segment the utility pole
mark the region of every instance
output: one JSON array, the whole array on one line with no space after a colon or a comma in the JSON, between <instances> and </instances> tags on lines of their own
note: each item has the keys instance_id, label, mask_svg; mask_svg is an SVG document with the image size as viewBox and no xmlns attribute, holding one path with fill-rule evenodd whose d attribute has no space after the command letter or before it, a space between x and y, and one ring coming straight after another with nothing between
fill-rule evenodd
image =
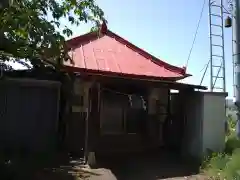
<instances>
[{"instance_id":1,"label":"utility pole","mask_svg":"<svg viewBox=\"0 0 240 180\"><path fill-rule=\"evenodd\" d=\"M233 24L232 22L233 34L233 41L232 39L233 45L233 52L234 70L234 74L235 84L234 86L236 98L235 96L235 104L237 108L237 126L236 131L237 129L237 135L240 139L240 0L235 0L233 1L232 12L232 18Z\"/></svg>"}]
</instances>

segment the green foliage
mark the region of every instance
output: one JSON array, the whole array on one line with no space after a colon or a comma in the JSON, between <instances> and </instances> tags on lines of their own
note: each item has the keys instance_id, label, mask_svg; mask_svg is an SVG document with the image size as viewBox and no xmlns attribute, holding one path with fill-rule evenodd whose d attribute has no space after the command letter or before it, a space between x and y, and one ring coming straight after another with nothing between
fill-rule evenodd
<instances>
[{"instance_id":1,"label":"green foliage","mask_svg":"<svg viewBox=\"0 0 240 180\"><path fill-rule=\"evenodd\" d=\"M229 114L228 117L228 124L230 129L230 133L231 131L233 134L233 130L234 132L236 127L237 121L233 119L233 116Z\"/></svg>"},{"instance_id":2,"label":"green foliage","mask_svg":"<svg viewBox=\"0 0 240 180\"><path fill-rule=\"evenodd\" d=\"M230 154L236 149L240 148L240 141L236 136L232 135L233 136L229 136L226 141L225 150L226 153Z\"/></svg>"},{"instance_id":3,"label":"green foliage","mask_svg":"<svg viewBox=\"0 0 240 180\"><path fill-rule=\"evenodd\" d=\"M236 180L240 179L240 149L236 149L233 153L232 155L223 154L219 154L215 156L212 157L208 164L208 166L209 167L205 168L205 172L211 177L213 177L216 179L224 180L224 179L228 180L232 180L236 179Z\"/></svg>"},{"instance_id":4,"label":"green foliage","mask_svg":"<svg viewBox=\"0 0 240 180\"><path fill-rule=\"evenodd\" d=\"M216 153L210 152L203 162L203 166L202 167L205 173L214 179L227 180L240 180L240 140L236 137L235 133L236 121L233 120L231 116L227 118L230 120L228 121L229 127L229 132L226 138L226 143L225 152L223 153Z\"/></svg>"},{"instance_id":5,"label":"green foliage","mask_svg":"<svg viewBox=\"0 0 240 180\"><path fill-rule=\"evenodd\" d=\"M237 121L233 119L232 115L229 115L228 118L228 129L229 127L228 133L226 137L225 152L229 154L231 154L235 149L240 148L240 140L237 138L236 133L236 127Z\"/></svg>"},{"instance_id":6,"label":"green foliage","mask_svg":"<svg viewBox=\"0 0 240 180\"><path fill-rule=\"evenodd\" d=\"M30 59L33 65L39 63L38 59L51 61L52 62L57 62L57 64L61 64L64 60L68 60L69 58L64 36L68 37L72 35L71 29L66 26L60 33L59 31L61 19L64 18L73 25L78 25L82 22L91 22L97 25L104 20L104 13L96 4L94 0L14 0L11 6L0 9L0 60L8 60L12 58L19 59Z\"/></svg>"},{"instance_id":7,"label":"green foliage","mask_svg":"<svg viewBox=\"0 0 240 180\"><path fill-rule=\"evenodd\" d=\"M90 31L91 32L98 32L100 29L100 24L97 23L96 26L93 26Z\"/></svg>"},{"instance_id":8,"label":"green foliage","mask_svg":"<svg viewBox=\"0 0 240 180\"><path fill-rule=\"evenodd\" d=\"M235 149L232 155L233 156L231 156L226 164L224 171L223 171L225 175L226 179L240 179L240 149Z\"/></svg>"}]
</instances>

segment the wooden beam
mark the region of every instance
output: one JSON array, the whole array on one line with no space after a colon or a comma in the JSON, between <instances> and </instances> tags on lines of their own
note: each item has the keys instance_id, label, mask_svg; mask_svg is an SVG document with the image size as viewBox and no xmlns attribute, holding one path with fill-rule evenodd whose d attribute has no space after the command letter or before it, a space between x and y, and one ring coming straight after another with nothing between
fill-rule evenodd
<instances>
[{"instance_id":1,"label":"wooden beam","mask_svg":"<svg viewBox=\"0 0 240 180\"><path fill-rule=\"evenodd\" d=\"M174 80L154 80L140 79L136 79L121 77L115 77L96 75L91 74L85 75L87 74L82 74L81 77L82 78L86 80L90 80L97 81L104 84L117 84L120 86L131 86L146 87L165 88L178 90L185 89L196 89L207 90L207 88L203 86L197 85L186 84L173 81Z\"/></svg>"}]
</instances>

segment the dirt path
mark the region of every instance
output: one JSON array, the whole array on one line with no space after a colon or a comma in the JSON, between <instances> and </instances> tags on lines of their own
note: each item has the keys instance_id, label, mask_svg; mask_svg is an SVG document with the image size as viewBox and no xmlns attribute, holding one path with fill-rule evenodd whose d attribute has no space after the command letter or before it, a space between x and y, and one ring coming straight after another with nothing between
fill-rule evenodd
<instances>
[{"instance_id":1,"label":"dirt path","mask_svg":"<svg viewBox=\"0 0 240 180\"><path fill-rule=\"evenodd\" d=\"M99 167L101 168L91 170L96 172L101 175L96 176L92 176L88 179L91 180L148 180L173 179L178 180L185 179L194 180L198 180L196 179L202 180L207 179L202 176L198 174L197 169L191 164L184 163L184 160L180 159L179 157L175 155L170 153L163 152L158 154L145 155L141 154L134 157L130 155L130 156L105 157L99 158Z\"/></svg>"},{"instance_id":2,"label":"dirt path","mask_svg":"<svg viewBox=\"0 0 240 180\"><path fill-rule=\"evenodd\" d=\"M10 167L9 175L11 175L11 179L48 180L162 180L166 179L181 180L202 180L207 179L202 176L198 175L195 168L190 164L184 163L184 160L179 159L179 157L169 153L162 153L158 154L145 155L141 154L135 156L131 155L128 156L124 155L102 157L97 158L98 163L98 167L89 169L83 166L81 159L69 159L65 157L60 156L56 158L53 163L39 167L35 165L34 159L28 162L25 160L18 164L15 164L11 169Z\"/></svg>"},{"instance_id":3,"label":"dirt path","mask_svg":"<svg viewBox=\"0 0 240 180\"><path fill-rule=\"evenodd\" d=\"M121 180L115 176L111 171L112 170L106 169L94 169L96 170L92 170L98 175L93 175L85 179L86 180ZM190 176L175 177L169 178L161 178L157 177L152 179L146 179L145 177L141 177L140 179L143 180L207 180L207 178L202 175L194 175ZM132 180L138 180L139 178L140 177L134 177L135 179Z\"/></svg>"}]
</instances>

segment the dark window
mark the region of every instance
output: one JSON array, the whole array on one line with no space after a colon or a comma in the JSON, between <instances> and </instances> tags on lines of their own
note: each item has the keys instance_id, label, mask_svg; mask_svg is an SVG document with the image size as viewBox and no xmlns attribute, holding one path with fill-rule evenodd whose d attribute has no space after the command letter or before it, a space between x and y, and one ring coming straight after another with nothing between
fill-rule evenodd
<instances>
[{"instance_id":1,"label":"dark window","mask_svg":"<svg viewBox=\"0 0 240 180\"><path fill-rule=\"evenodd\" d=\"M130 102L130 106L127 110L126 115L125 125L127 134L128 133L141 133L144 129L145 125L144 124L146 117L146 112L147 114L146 107L146 103L143 97L137 96L131 96L133 97L129 98L131 103Z\"/></svg>"},{"instance_id":2,"label":"dark window","mask_svg":"<svg viewBox=\"0 0 240 180\"><path fill-rule=\"evenodd\" d=\"M137 96L130 96L114 93L108 92L106 92L102 94L100 119L101 123L101 132L104 134L109 134L132 133L139 133L143 130L146 125L144 125L145 120L147 112L146 109L146 103L143 97Z\"/></svg>"},{"instance_id":3,"label":"dark window","mask_svg":"<svg viewBox=\"0 0 240 180\"><path fill-rule=\"evenodd\" d=\"M124 133L124 128L123 123L124 119L123 108L122 98L121 95L107 92L102 94L101 109L100 117L101 125L101 130L103 134L115 134Z\"/></svg>"},{"instance_id":4,"label":"dark window","mask_svg":"<svg viewBox=\"0 0 240 180\"><path fill-rule=\"evenodd\" d=\"M126 132L129 133L138 133L140 131L141 119L142 117L140 115L140 110L138 109L130 109L127 111L126 122L125 120L126 124Z\"/></svg>"},{"instance_id":5,"label":"dark window","mask_svg":"<svg viewBox=\"0 0 240 180\"><path fill-rule=\"evenodd\" d=\"M101 104L103 105L101 108L101 129L104 134L114 134L123 133L123 115L122 108L113 104L109 104L105 102L105 103Z\"/></svg>"}]
</instances>

